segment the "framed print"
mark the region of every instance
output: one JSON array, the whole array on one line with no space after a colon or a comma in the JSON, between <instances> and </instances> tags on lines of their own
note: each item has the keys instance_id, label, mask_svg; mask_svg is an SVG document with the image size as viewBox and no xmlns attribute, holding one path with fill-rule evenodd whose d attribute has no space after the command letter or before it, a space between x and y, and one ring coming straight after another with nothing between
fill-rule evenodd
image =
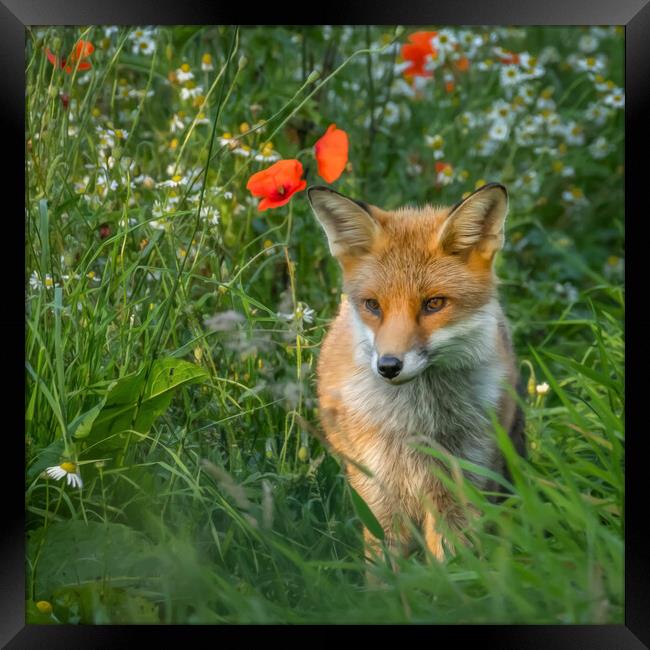
<instances>
[{"instance_id":1,"label":"framed print","mask_svg":"<svg viewBox=\"0 0 650 650\"><path fill-rule=\"evenodd\" d=\"M469 635L506 647L647 647L647 551L641 531L643 440L640 409L646 374L638 328L645 320L639 300L626 301L627 282L642 287L642 150L645 146L650 11L641 0L610 7L584 3L536 5L391 8L311 18L311 25L243 24L233 11L58 5L3 6L7 140L21 143L25 166L7 186L23 188L24 284L3 317L7 342L22 334L26 345L13 359L25 376L23 436L6 436L24 466L25 497L10 520L3 641L11 647L115 644L126 634L183 635L190 626L305 625L400 625L411 633ZM630 340L634 363L625 363Z\"/></svg>"}]
</instances>

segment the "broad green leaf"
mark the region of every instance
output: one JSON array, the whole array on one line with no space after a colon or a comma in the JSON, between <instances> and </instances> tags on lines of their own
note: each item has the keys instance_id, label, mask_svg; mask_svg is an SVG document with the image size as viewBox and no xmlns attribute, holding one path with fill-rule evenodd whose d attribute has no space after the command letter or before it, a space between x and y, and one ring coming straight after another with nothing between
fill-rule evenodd
<instances>
[{"instance_id":1,"label":"broad green leaf","mask_svg":"<svg viewBox=\"0 0 650 650\"><path fill-rule=\"evenodd\" d=\"M79 586L87 582L102 579L114 586L128 586L137 581L142 584L160 574L161 569L155 548L145 535L125 525L114 523L86 522L79 520L52 523L45 529L39 529L28 536L27 552L31 564L35 564L34 598L49 600L55 591L64 587Z\"/></svg>"},{"instance_id":2,"label":"broad green leaf","mask_svg":"<svg viewBox=\"0 0 650 650\"><path fill-rule=\"evenodd\" d=\"M155 360L148 378L145 378L145 368L141 369L138 373L126 376L118 380L110 386L99 414L95 417L90 431L87 435L87 441L94 443L105 441L111 446L121 446L120 434L130 429L143 434L148 432L154 420L167 409L173 396L173 391L181 386L205 380L209 377L207 371L189 362L173 358ZM141 394L142 398L138 408L138 401Z\"/></svg>"},{"instance_id":3,"label":"broad green leaf","mask_svg":"<svg viewBox=\"0 0 650 650\"><path fill-rule=\"evenodd\" d=\"M78 439L86 438L90 433L92 426L105 403L105 399L104 399L89 410L81 414L69 424L69 433Z\"/></svg>"},{"instance_id":4,"label":"broad green leaf","mask_svg":"<svg viewBox=\"0 0 650 650\"><path fill-rule=\"evenodd\" d=\"M350 490L354 507L360 519L365 526L371 533L375 537L380 540L383 540L385 536L384 530L367 504L359 494L350 486Z\"/></svg>"}]
</instances>

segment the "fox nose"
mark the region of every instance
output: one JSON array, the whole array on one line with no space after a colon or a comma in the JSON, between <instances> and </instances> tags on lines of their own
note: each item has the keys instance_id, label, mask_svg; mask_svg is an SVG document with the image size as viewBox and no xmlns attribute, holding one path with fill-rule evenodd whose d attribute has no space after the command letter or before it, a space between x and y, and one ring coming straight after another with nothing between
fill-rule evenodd
<instances>
[{"instance_id":1,"label":"fox nose","mask_svg":"<svg viewBox=\"0 0 650 650\"><path fill-rule=\"evenodd\" d=\"M397 376L400 372L403 366L402 361L396 357L392 356L383 356L378 359L377 365L378 371L385 378L391 379Z\"/></svg>"}]
</instances>

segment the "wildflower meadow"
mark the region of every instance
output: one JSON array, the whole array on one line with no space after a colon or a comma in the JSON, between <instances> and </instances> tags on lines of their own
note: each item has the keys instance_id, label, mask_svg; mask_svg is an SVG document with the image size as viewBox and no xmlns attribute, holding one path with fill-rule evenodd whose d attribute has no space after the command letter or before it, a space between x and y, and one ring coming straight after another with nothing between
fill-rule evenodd
<instances>
[{"instance_id":1,"label":"wildflower meadow","mask_svg":"<svg viewBox=\"0 0 650 650\"><path fill-rule=\"evenodd\" d=\"M26 29L26 578L27 623L623 623L624 384L623 30L613 27L351 27L93 26ZM503 431L494 430L513 477L506 500L494 505L463 476L463 462L448 458L445 480L458 498L479 512L478 523L441 563L432 559L423 545L408 557L369 564L363 557L362 523L373 529L373 514L346 482L341 463L321 439L315 376L320 344L341 300L340 270L306 198L309 185L326 185L352 198L390 210L408 204L453 205L487 182L502 182L510 192L505 244L497 259L500 290L525 384L526 458L517 456Z\"/></svg>"}]
</instances>

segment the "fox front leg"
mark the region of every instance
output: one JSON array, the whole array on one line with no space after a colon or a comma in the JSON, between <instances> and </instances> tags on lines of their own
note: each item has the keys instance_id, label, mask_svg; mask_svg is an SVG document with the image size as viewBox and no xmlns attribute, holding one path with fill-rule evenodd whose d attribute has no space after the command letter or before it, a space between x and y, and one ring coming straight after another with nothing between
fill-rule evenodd
<instances>
[{"instance_id":1,"label":"fox front leg","mask_svg":"<svg viewBox=\"0 0 650 650\"><path fill-rule=\"evenodd\" d=\"M397 573L399 569L397 558L408 556L411 549L412 536L407 523L401 514L384 514L378 520L384 531L384 538L381 542L364 526L363 532L366 561L370 563L381 563L386 556L393 572ZM377 584L381 582L369 567L366 574L368 584Z\"/></svg>"},{"instance_id":2,"label":"fox front leg","mask_svg":"<svg viewBox=\"0 0 650 650\"><path fill-rule=\"evenodd\" d=\"M436 518L430 510L426 510L423 525L425 542L427 547L431 554L437 561L441 562L445 559L445 554L443 544L443 535L436 529Z\"/></svg>"}]
</instances>

